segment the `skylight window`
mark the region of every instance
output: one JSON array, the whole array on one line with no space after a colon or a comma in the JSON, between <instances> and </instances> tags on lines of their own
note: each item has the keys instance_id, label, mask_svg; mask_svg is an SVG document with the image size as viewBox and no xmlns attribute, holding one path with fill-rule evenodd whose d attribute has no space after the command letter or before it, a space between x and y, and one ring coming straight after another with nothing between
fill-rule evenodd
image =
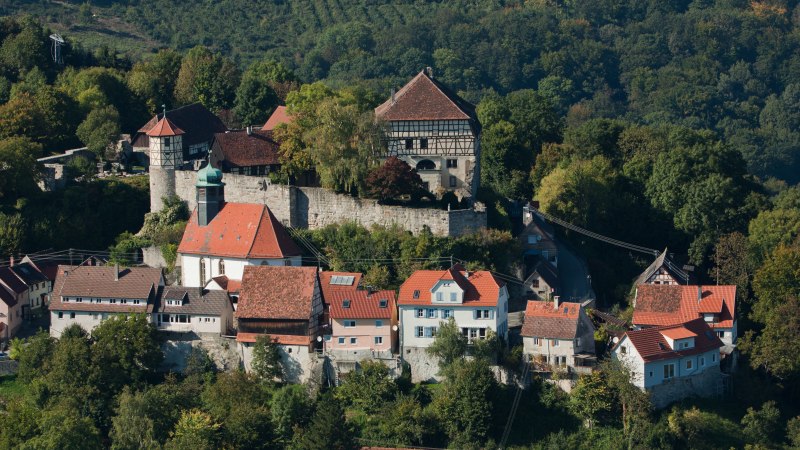
<instances>
[{"instance_id":1,"label":"skylight window","mask_svg":"<svg viewBox=\"0 0 800 450\"><path fill-rule=\"evenodd\" d=\"M379 307L382 308L387 308L388 306L388 300L386 299L380 299L379 302Z\"/></svg>"},{"instance_id":2,"label":"skylight window","mask_svg":"<svg viewBox=\"0 0 800 450\"><path fill-rule=\"evenodd\" d=\"M350 286L354 284L355 276L347 276L335 275L331 277L329 284L332 285Z\"/></svg>"},{"instance_id":3,"label":"skylight window","mask_svg":"<svg viewBox=\"0 0 800 450\"><path fill-rule=\"evenodd\" d=\"M344 299L342 304L343 308L350 308L351 302L349 299Z\"/></svg>"},{"instance_id":4,"label":"skylight window","mask_svg":"<svg viewBox=\"0 0 800 450\"><path fill-rule=\"evenodd\" d=\"M413 294L413 298L416 299L418 299L420 295L420 291L418 290L414 290Z\"/></svg>"}]
</instances>

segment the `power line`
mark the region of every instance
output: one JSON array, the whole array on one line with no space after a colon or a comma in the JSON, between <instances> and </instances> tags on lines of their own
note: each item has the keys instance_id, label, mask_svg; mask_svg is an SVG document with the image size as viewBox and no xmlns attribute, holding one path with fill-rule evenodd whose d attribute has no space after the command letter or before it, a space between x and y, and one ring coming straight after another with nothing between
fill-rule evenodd
<instances>
[{"instance_id":1,"label":"power line","mask_svg":"<svg viewBox=\"0 0 800 450\"><path fill-rule=\"evenodd\" d=\"M521 384L517 384L515 395L512 405L502 437L499 447L500 450L504 449L509 438L522 395L523 390L522 389ZM530 369L530 363L526 362L521 377L521 382L524 383L527 379Z\"/></svg>"}]
</instances>

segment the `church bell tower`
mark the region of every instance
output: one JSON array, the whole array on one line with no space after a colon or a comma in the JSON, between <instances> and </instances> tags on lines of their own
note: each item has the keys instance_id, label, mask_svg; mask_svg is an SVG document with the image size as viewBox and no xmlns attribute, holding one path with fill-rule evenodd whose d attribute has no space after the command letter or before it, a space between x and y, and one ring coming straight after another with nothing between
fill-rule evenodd
<instances>
[{"instance_id":1,"label":"church bell tower","mask_svg":"<svg viewBox=\"0 0 800 450\"><path fill-rule=\"evenodd\" d=\"M213 168L209 161L197 174L196 192L197 198L198 226L207 226L219 212L224 202L224 184L222 181L222 173L219 169Z\"/></svg>"},{"instance_id":2,"label":"church bell tower","mask_svg":"<svg viewBox=\"0 0 800 450\"><path fill-rule=\"evenodd\" d=\"M150 203L150 211L155 212L161 210L163 206L163 198L172 196L176 194L175 179L175 170L183 164L183 146L182 137L185 133L168 119L165 111L164 115L153 128L146 133L149 139L149 151Z\"/></svg>"}]
</instances>

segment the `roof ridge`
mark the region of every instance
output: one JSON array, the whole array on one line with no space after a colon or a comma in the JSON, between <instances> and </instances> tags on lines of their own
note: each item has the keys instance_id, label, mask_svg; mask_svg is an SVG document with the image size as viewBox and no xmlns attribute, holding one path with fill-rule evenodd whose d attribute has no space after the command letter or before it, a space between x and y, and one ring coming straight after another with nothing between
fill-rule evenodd
<instances>
[{"instance_id":1,"label":"roof ridge","mask_svg":"<svg viewBox=\"0 0 800 450\"><path fill-rule=\"evenodd\" d=\"M261 214L261 218L258 222L253 238L247 251L247 257L250 258L252 253L252 249L256 242L259 234L264 217L264 210L266 207L265 203L264 205L259 205L262 207ZM280 251L280 245L279 248Z\"/></svg>"}]
</instances>

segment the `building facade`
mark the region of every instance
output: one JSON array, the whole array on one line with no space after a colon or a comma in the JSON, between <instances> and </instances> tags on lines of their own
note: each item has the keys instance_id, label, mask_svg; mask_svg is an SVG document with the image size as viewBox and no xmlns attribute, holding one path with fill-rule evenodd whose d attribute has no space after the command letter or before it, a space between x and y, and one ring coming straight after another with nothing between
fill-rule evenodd
<instances>
[{"instance_id":1,"label":"building facade","mask_svg":"<svg viewBox=\"0 0 800 450\"><path fill-rule=\"evenodd\" d=\"M31 310L39 310L46 302L47 297L52 288L52 283L27 256L18 264L13 264L9 267L14 273L27 287L28 294L27 305Z\"/></svg>"},{"instance_id":2,"label":"building facade","mask_svg":"<svg viewBox=\"0 0 800 450\"><path fill-rule=\"evenodd\" d=\"M375 110L376 117L386 123L387 156L396 156L416 169L427 189L434 193L449 191L454 192L460 198L471 198L478 192L480 172L480 127L474 107L433 78L432 69L420 73Z\"/></svg>"},{"instance_id":3,"label":"building facade","mask_svg":"<svg viewBox=\"0 0 800 450\"><path fill-rule=\"evenodd\" d=\"M581 304L569 302L559 302L557 298L555 301L529 301L526 307L523 326L521 332L523 339L523 351L530 361L561 368L592 367L596 361L595 355L594 326Z\"/></svg>"},{"instance_id":4,"label":"building facade","mask_svg":"<svg viewBox=\"0 0 800 450\"><path fill-rule=\"evenodd\" d=\"M199 288L171 287L165 287L154 309L154 322L160 331L187 332L227 335L232 334L233 324L233 307L227 292L223 290L211 290Z\"/></svg>"},{"instance_id":5,"label":"building facade","mask_svg":"<svg viewBox=\"0 0 800 450\"><path fill-rule=\"evenodd\" d=\"M330 333L324 335L324 351L336 354L340 353L362 354L367 357L381 355L389 358L396 348L397 334L397 311L395 295L395 291L382 291L370 292L365 289L352 292L337 291L329 299Z\"/></svg>"}]
</instances>

